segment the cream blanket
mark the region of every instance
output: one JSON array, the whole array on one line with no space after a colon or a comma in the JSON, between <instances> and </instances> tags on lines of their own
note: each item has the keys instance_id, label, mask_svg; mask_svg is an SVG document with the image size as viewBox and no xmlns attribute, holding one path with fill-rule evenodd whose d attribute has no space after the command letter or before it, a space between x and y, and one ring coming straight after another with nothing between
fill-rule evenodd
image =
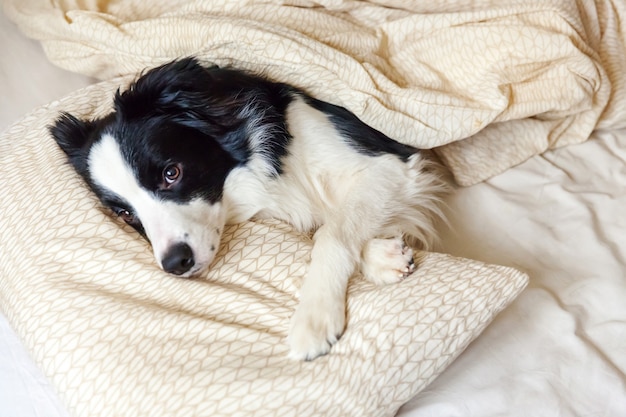
<instances>
[{"instance_id":1,"label":"cream blanket","mask_svg":"<svg viewBox=\"0 0 626 417\"><path fill-rule=\"evenodd\" d=\"M387 0L284 0L165 0L153 1L134 0L76 1L5 0L6 13L30 36L41 41L50 60L64 68L103 79L122 74L133 73L177 57L195 55L208 62L245 68L303 87L317 97L349 108L366 122L399 141L423 148L435 148L460 185L469 185L485 179L550 148L583 142L595 128L626 127L626 53L626 4L621 0L544 0L536 3L523 0L460 0L444 2Z\"/></svg>"}]
</instances>

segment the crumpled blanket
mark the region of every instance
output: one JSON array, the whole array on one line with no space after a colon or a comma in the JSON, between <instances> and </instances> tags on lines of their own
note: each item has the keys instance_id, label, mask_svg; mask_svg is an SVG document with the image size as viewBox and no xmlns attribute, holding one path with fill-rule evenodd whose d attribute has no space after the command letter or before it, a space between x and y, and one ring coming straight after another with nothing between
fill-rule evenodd
<instances>
[{"instance_id":1,"label":"crumpled blanket","mask_svg":"<svg viewBox=\"0 0 626 417\"><path fill-rule=\"evenodd\" d=\"M60 0L48 3L37 0L5 0L5 11L27 35L40 41L51 61L64 68L102 79L143 70L178 57L194 55L206 62L251 70L303 88L318 98L349 108L367 123L400 142L423 148L434 148L461 186L477 183L548 149L585 141L594 129L626 127L626 4L621 0L544 0L536 3L523 0L458 0L445 2L388 0L284 0L154 0Z\"/></svg>"}]
</instances>

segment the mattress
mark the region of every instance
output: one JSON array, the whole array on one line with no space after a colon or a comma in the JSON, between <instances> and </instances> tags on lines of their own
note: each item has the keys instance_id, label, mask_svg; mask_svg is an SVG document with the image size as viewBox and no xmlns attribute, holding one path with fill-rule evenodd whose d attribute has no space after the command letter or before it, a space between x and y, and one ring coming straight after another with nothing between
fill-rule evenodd
<instances>
[{"instance_id":1,"label":"mattress","mask_svg":"<svg viewBox=\"0 0 626 417\"><path fill-rule=\"evenodd\" d=\"M470 187L458 187L446 202L450 227L442 229L441 252L494 264L510 266L528 273L531 278L529 286L439 377L398 411L401 416L421 416L578 415L626 416L626 271L626 216L622 213L626 202L626 130L604 130L597 131L584 143L547 152L488 180ZM38 44L20 38L15 27L3 20L1 27L4 56L2 64L2 129L27 111L90 83L88 79L59 70L49 65ZM69 412L6 320L0 320L0 416L68 416Z\"/></svg>"}]
</instances>

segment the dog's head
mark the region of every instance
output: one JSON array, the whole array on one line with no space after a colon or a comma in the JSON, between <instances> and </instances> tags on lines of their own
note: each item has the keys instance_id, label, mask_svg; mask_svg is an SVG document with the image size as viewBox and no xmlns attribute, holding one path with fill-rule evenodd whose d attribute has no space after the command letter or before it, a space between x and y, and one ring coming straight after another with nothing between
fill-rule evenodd
<instances>
[{"instance_id":1,"label":"dog's head","mask_svg":"<svg viewBox=\"0 0 626 417\"><path fill-rule=\"evenodd\" d=\"M244 121L236 116L235 92L225 90L224 83L216 82L220 73L201 66L193 59L185 59L168 64L145 73L124 92L115 94L113 113L100 119L85 122L65 112L50 129L59 146L65 151L71 163L104 204L150 241L157 261L165 271L182 276L190 276L201 272L209 266L217 251L226 217L222 200L224 182L229 173L247 158L245 143L239 136L245 134Z\"/></svg>"}]
</instances>

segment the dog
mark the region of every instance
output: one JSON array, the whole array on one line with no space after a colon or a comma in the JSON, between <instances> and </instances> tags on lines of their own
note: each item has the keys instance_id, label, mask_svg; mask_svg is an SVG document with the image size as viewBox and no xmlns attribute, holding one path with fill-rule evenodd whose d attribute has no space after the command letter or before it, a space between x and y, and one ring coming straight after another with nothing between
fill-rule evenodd
<instances>
[{"instance_id":1,"label":"dog","mask_svg":"<svg viewBox=\"0 0 626 417\"><path fill-rule=\"evenodd\" d=\"M316 230L308 273L302 284L299 303L291 320L288 337L291 358L307 361L328 353L344 331L346 294L349 277L359 268L366 279L378 285L396 283L410 275L416 267L411 246L425 249L435 236L434 219L441 216L440 197L445 185L421 150L397 142L361 121L347 109L315 99L301 89L236 69L202 65L195 57L179 59L142 73L124 92L116 91L112 113L96 120L83 120L63 112L49 130L76 170L102 202L149 241L157 263L165 271L184 278L204 273L216 255L225 224L241 222L254 218L275 218L289 223L301 231Z\"/></svg>"}]
</instances>

